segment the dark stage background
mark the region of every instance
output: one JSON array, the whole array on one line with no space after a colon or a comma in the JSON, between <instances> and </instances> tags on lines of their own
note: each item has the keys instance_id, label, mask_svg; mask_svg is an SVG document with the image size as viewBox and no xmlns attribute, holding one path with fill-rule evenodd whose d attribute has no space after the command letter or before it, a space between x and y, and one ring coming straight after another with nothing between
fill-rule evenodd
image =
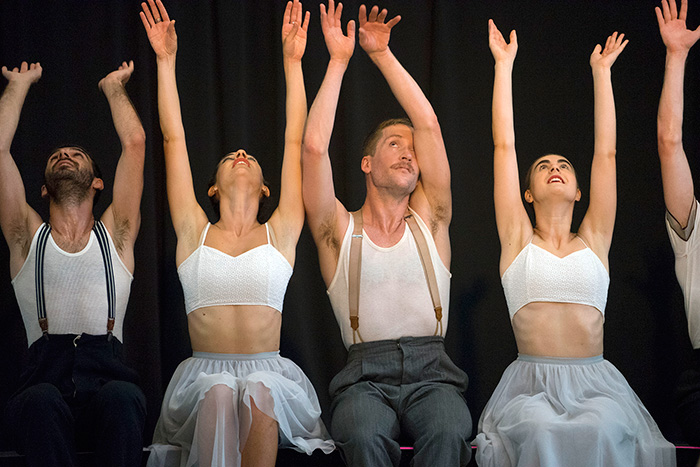
<instances>
[{"instance_id":1,"label":"dark stage background","mask_svg":"<svg viewBox=\"0 0 700 467\"><path fill-rule=\"evenodd\" d=\"M494 65L487 43L487 20L492 17L504 32L517 28L520 48L514 71L514 98L517 145L523 169L538 155L553 152L568 156L577 168L585 197L578 208L577 223L585 209L593 141L592 82L588 58L595 45L616 30L626 33L631 42L612 69L618 114L618 218L610 256L611 281L606 317L605 356L621 370L670 440L683 441L673 416L673 393L678 376L691 358L681 294L673 273L673 257L663 222L664 209L656 142L656 112L662 83L665 51L657 30L653 0L499 1L424 1L386 0L381 5L404 18L393 31L389 46L429 96L440 120L452 168L454 204L451 314L447 339L448 352L472 379L466 397L475 422L506 366L517 356L498 272L499 249L492 202L492 148L490 111ZM73 141L88 148L101 164L109 188L120 151L106 100L97 87L98 81L125 60L134 59L136 69L127 88L148 134L141 230L136 246L136 269L125 327L126 358L139 371L149 403L147 441L157 418L162 394L176 365L190 354L182 294L174 263L175 239L165 199L163 156L157 111L155 59L140 21L138 1L64 0L47 1L1 0L0 5L0 65L18 66L22 60L42 62L43 78L30 90L12 149L25 183L29 203L45 216L48 209L40 194L45 157L54 146ZM201 204L209 211L205 185L221 154L241 147L256 155L278 193L284 128L284 84L281 55L280 27L285 2L268 0L172 1L165 3L179 35L178 80L196 190ZM300 239L296 268L285 301L281 351L300 365L315 385L327 417L329 380L344 365L345 351L319 273L315 248L307 229ZM376 122L402 113L386 83L358 44L344 81L331 150L337 194L350 210L358 208L364 195L364 180L359 168L361 140ZM10 281L7 244L0 239L0 404L14 391L27 343ZM689 56L686 90L685 148L697 177L700 146L700 44ZM319 24L318 0L303 3L313 13L304 65L309 105L318 90L328 59ZM345 1L344 22L356 17L360 1ZM700 2L691 0L689 26L700 23ZM108 187L97 208L101 214L112 196Z\"/></svg>"}]
</instances>

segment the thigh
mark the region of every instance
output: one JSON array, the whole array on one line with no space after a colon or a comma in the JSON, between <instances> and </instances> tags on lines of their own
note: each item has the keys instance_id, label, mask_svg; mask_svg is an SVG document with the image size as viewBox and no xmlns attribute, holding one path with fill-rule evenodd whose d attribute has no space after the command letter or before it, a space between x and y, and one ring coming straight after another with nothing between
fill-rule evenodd
<instances>
[{"instance_id":1,"label":"thigh","mask_svg":"<svg viewBox=\"0 0 700 467\"><path fill-rule=\"evenodd\" d=\"M362 433L378 433L396 440L400 431L397 414L391 400L396 397L392 392L399 392L393 388L385 388L378 384L369 382L360 382L351 386L334 398L331 405L332 433L334 439L343 441L354 434L360 437Z\"/></svg>"}]
</instances>

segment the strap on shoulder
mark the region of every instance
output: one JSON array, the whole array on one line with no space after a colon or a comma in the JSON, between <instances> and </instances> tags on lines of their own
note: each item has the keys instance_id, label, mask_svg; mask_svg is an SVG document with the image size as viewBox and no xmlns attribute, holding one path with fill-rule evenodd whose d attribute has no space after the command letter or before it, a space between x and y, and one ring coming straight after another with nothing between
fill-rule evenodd
<instances>
[{"instance_id":1,"label":"strap on shoulder","mask_svg":"<svg viewBox=\"0 0 700 467\"><path fill-rule=\"evenodd\" d=\"M359 332L359 304L360 284L362 247L363 233L362 235L363 223L362 214L361 209L352 213L354 226L350 246L350 255L348 285L349 313L352 331L353 331L353 344L356 344L356 333L361 343L363 340Z\"/></svg>"}]
</instances>

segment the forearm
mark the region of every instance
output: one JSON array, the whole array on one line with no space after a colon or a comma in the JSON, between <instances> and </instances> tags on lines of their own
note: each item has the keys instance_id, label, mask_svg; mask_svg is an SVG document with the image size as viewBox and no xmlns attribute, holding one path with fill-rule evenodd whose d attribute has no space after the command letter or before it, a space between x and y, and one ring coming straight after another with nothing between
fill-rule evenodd
<instances>
[{"instance_id":1,"label":"forearm","mask_svg":"<svg viewBox=\"0 0 700 467\"><path fill-rule=\"evenodd\" d=\"M502 62L495 65L494 85L492 107L492 127L494 147L504 149L514 148L515 142L512 89L512 76L513 64Z\"/></svg>"},{"instance_id":2,"label":"forearm","mask_svg":"<svg viewBox=\"0 0 700 467\"><path fill-rule=\"evenodd\" d=\"M12 141L14 137L19 121L21 112L30 84L18 82L9 82L0 98L0 152L5 152L9 153Z\"/></svg>"},{"instance_id":3,"label":"forearm","mask_svg":"<svg viewBox=\"0 0 700 467\"><path fill-rule=\"evenodd\" d=\"M286 117L285 144L294 144L300 147L307 115L307 103L301 61L299 60L289 60L285 58L284 63L284 67L286 83Z\"/></svg>"},{"instance_id":4,"label":"forearm","mask_svg":"<svg viewBox=\"0 0 700 467\"><path fill-rule=\"evenodd\" d=\"M334 121L343 77L347 68L348 61L330 60L325 77L309 112L304 133L304 139L305 153L326 154L328 149L334 125Z\"/></svg>"},{"instance_id":5,"label":"forearm","mask_svg":"<svg viewBox=\"0 0 700 467\"><path fill-rule=\"evenodd\" d=\"M659 105L657 120L657 125L660 155L664 155L677 152L682 146L682 126L684 106L683 101L683 95L684 75L687 52L668 52L666 57L665 74Z\"/></svg>"},{"instance_id":6,"label":"forearm","mask_svg":"<svg viewBox=\"0 0 700 467\"><path fill-rule=\"evenodd\" d=\"M114 125L123 148L127 148L135 145L142 146L145 144L145 133L142 124L136 111L127 93L123 84L117 80L113 80L103 84L102 89L108 101L110 108Z\"/></svg>"},{"instance_id":7,"label":"forearm","mask_svg":"<svg viewBox=\"0 0 700 467\"><path fill-rule=\"evenodd\" d=\"M400 63L388 47L384 50L369 55L371 59L379 69L385 78L397 100L408 116L416 129L431 128L437 128L437 118L431 104L420 87L412 77Z\"/></svg>"},{"instance_id":8,"label":"forearm","mask_svg":"<svg viewBox=\"0 0 700 467\"><path fill-rule=\"evenodd\" d=\"M160 124L165 146L166 145L177 140L184 140L185 135L182 120L178 90L177 89L175 65L176 61L175 56L162 58L157 57L158 97L158 107Z\"/></svg>"},{"instance_id":9,"label":"forearm","mask_svg":"<svg viewBox=\"0 0 700 467\"><path fill-rule=\"evenodd\" d=\"M616 113L611 78L611 69L606 67L594 67L593 72L594 94L594 132L595 137L594 150L595 155L603 155L614 156L616 151Z\"/></svg>"}]
</instances>

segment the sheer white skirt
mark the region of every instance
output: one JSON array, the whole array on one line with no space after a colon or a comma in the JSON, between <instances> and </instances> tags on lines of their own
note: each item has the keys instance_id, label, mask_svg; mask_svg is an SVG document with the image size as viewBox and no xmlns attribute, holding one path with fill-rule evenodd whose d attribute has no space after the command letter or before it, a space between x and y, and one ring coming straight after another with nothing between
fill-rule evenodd
<instances>
[{"instance_id":1,"label":"sheer white skirt","mask_svg":"<svg viewBox=\"0 0 700 467\"><path fill-rule=\"evenodd\" d=\"M676 466L674 445L665 440L651 416L620 372L601 356L582 359L520 356L506 370L480 418L477 436L473 444L477 445L476 460L479 466L507 467L514 466L591 467Z\"/></svg>"},{"instance_id":2,"label":"sheer white skirt","mask_svg":"<svg viewBox=\"0 0 700 467\"><path fill-rule=\"evenodd\" d=\"M321 410L314 388L301 369L289 359L279 356L279 352L252 354L221 354L194 352L193 357L187 359L178 366L165 393L160 416L154 434L148 466L186 467L204 465L235 467L240 466L240 456L246 441L252 420L251 401L266 415L277 421L279 428L279 445L310 454L316 448L328 453L334 450L335 446L320 418Z\"/></svg>"}]
</instances>

